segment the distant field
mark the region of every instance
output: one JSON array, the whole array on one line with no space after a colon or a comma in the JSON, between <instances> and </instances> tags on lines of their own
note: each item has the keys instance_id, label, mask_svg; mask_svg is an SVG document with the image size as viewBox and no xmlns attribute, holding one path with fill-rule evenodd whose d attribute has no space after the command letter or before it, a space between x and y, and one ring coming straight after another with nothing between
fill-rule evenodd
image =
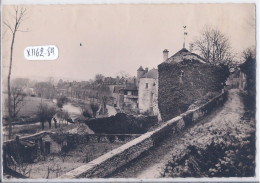
<instances>
[{"instance_id":1,"label":"distant field","mask_svg":"<svg viewBox=\"0 0 260 183\"><path fill-rule=\"evenodd\" d=\"M18 115L20 116L27 117L31 117L35 115L37 111L38 107L39 106L41 102L41 98L37 97L32 97L29 96L25 97L23 106L20 111ZM55 106L55 102L54 104L51 100L43 99L42 98L42 102L46 103L50 106ZM8 111L6 105L3 105L3 115L6 116ZM6 101L7 97L7 95L3 95L3 101L5 101ZM4 99L5 97L5 100Z\"/></svg>"},{"instance_id":2,"label":"distant field","mask_svg":"<svg viewBox=\"0 0 260 183\"><path fill-rule=\"evenodd\" d=\"M41 102L41 98L35 97L26 97L25 100L24 106L22 108L20 112L20 116L29 116L33 115L37 112L38 106L39 106ZM43 99L42 98L42 102L48 104L46 105L51 106L55 107L56 106L55 103L54 104L51 100Z\"/></svg>"}]
</instances>

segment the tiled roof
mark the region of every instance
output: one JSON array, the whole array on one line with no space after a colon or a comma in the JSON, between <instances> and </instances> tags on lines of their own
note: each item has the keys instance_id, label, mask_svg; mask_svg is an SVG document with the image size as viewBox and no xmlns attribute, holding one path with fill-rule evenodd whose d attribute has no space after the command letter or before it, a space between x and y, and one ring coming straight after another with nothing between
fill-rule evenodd
<instances>
[{"instance_id":1,"label":"tiled roof","mask_svg":"<svg viewBox=\"0 0 260 183\"><path fill-rule=\"evenodd\" d=\"M144 69L142 67L141 65L137 71L144 71Z\"/></svg>"},{"instance_id":2,"label":"tiled roof","mask_svg":"<svg viewBox=\"0 0 260 183\"><path fill-rule=\"evenodd\" d=\"M115 86L114 89L113 93L118 93L119 91L120 90L126 88L123 86Z\"/></svg>"},{"instance_id":3,"label":"tiled roof","mask_svg":"<svg viewBox=\"0 0 260 183\"><path fill-rule=\"evenodd\" d=\"M158 69L152 68L154 69L152 69L141 77L142 78L149 78L158 79Z\"/></svg>"},{"instance_id":4,"label":"tiled roof","mask_svg":"<svg viewBox=\"0 0 260 183\"><path fill-rule=\"evenodd\" d=\"M132 91L137 90L137 86L136 85L132 83L129 83L126 85L127 86L118 90Z\"/></svg>"},{"instance_id":5,"label":"tiled roof","mask_svg":"<svg viewBox=\"0 0 260 183\"><path fill-rule=\"evenodd\" d=\"M104 77L104 84L116 84L117 83L117 79L115 78L110 77L106 77L105 79Z\"/></svg>"},{"instance_id":6,"label":"tiled roof","mask_svg":"<svg viewBox=\"0 0 260 183\"><path fill-rule=\"evenodd\" d=\"M170 57L165 61L162 63L178 63L183 61L184 60L196 60L202 63L206 63L204 59L198 55L194 53L189 52L186 48L183 48L172 56Z\"/></svg>"},{"instance_id":7,"label":"tiled roof","mask_svg":"<svg viewBox=\"0 0 260 183\"><path fill-rule=\"evenodd\" d=\"M106 77L105 79L104 77L104 84L109 85L124 84L125 82L125 78L123 78L123 77L119 79L119 78Z\"/></svg>"},{"instance_id":8,"label":"tiled roof","mask_svg":"<svg viewBox=\"0 0 260 183\"><path fill-rule=\"evenodd\" d=\"M127 85L125 89L126 90L137 90L137 86L134 84L129 84L131 85Z\"/></svg>"}]
</instances>

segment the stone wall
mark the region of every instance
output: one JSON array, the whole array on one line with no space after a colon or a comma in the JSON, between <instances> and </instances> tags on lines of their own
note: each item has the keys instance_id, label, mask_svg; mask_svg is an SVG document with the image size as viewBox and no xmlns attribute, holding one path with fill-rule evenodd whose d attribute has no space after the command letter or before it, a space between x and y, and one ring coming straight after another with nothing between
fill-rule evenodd
<instances>
[{"instance_id":1,"label":"stone wall","mask_svg":"<svg viewBox=\"0 0 260 183\"><path fill-rule=\"evenodd\" d=\"M207 103L195 109L186 112L166 122L161 126L154 130L146 133L135 139L123 145L118 148L111 151L88 163L73 170L59 177L64 179L83 178L103 178L111 174L119 168L127 164L132 160L136 158L144 152L155 146L159 145L161 141L177 131L181 131L200 120L208 114L214 109L223 105L227 98L227 93L222 93L222 94L214 98Z\"/></svg>"},{"instance_id":2,"label":"stone wall","mask_svg":"<svg viewBox=\"0 0 260 183\"><path fill-rule=\"evenodd\" d=\"M131 140L140 136L140 134L89 134L83 135L73 134L69 134L67 139L73 144L80 144L97 143L105 143L122 142L127 142Z\"/></svg>"},{"instance_id":3,"label":"stone wall","mask_svg":"<svg viewBox=\"0 0 260 183\"><path fill-rule=\"evenodd\" d=\"M43 137L49 134L50 134L54 133L52 132L43 131L35 134L34 134L18 138L21 140L24 140L33 141ZM14 143L15 141L13 138L12 140L8 140L3 142L3 145L5 145L10 143Z\"/></svg>"},{"instance_id":4,"label":"stone wall","mask_svg":"<svg viewBox=\"0 0 260 183\"><path fill-rule=\"evenodd\" d=\"M53 136L58 135L57 133L44 131L33 135L26 136L19 138L18 137L19 141L15 140L8 140L3 143L3 148L4 154L3 152L4 171L8 167L6 159L7 158L12 156L17 161L18 156L27 162L32 161L37 158L40 154L38 153L42 152L47 155L51 153L59 153L61 149L60 145L55 141ZM74 148L81 143L86 145L92 143L109 143L124 142L122 143L128 142L140 136L140 134L88 134L84 135L74 134L66 134L66 138L65 142L70 148ZM45 143L49 143L49 147L46 151ZM42 145L39 143L42 142Z\"/></svg>"},{"instance_id":5,"label":"stone wall","mask_svg":"<svg viewBox=\"0 0 260 183\"><path fill-rule=\"evenodd\" d=\"M127 142L131 140L140 136L140 134L88 134L84 135L74 134L67 134L67 139L77 145L78 144L98 143L104 143L123 142ZM44 131L33 135L21 137L20 140L29 141L33 141L38 140L41 138L45 141L54 141L50 139L52 135L56 134L54 132L50 132ZM16 142L16 140L10 140L3 142L3 146L15 144Z\"/></svg>"}]
</instances>

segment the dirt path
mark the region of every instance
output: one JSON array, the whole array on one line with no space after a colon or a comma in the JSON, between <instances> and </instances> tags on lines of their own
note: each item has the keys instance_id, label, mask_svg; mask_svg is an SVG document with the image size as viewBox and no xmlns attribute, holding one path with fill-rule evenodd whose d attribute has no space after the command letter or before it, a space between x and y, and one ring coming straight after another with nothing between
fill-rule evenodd
<instances>
[{"instance_id":1,"label":"dirt path","mask_svg":"<svg viewBox=\"0 0 260 183\"><path fill-rule=\"evenodd\" d=\"M68 111L70 113L70 117L74 120L76 118L80 115L81 115L81 111L80 107L76 107L70 103L68 103L63 106L63 110Z\"/></svg>"},{"instance_id":2,"label":"dirt path","mask_svg":"<svg viewBox=\"0 0 260 183\"><path fill-rule=\"evenodd\" d=\"M112 116L117 114L117 112L115 108L113 106L107 105L108 115L108 116Z\"/></svg>"},{"instance_id":3,"label":"dirt path","mask_svg":"<svg viewBox=\"0 0 260 183\"><path fill-rule=\"evenodd\" d=\"M70 112L70 111L77 115L78 115L82 112L80 112L80 107L73 106L70 102L67 110ZM108 117L112 116L117 114L117 113L116 109L112 106L107 104L106 106L107 106L108 113ZM89 104L91 103L91 99L87 99L87 100L80 99L81 102L86 102L84 103ZM79 100L71 97L69 97L72 100L77 101ZM64 108L66 106L65 104Z\"/></svg>"},{"instance_id":4,"label":"dirt path","mask_svg":"<svg viewBox=\"0 0 260 183\"><path fill-rule=\"evenodd\" d=\"M177 155L186 150L187 146L191 145L195 145L201 147L205 147L206 145L211 143L213 137L221 136L226 133L232 134L236 136L242 136L251 131L254 130L247 124L242 123L240 119L244 112L244 107L242 102L239 96L239 91L235 89L229 91L228 101L224 105L222 108L218 109L201 121L194 126L191 127L178 136L172 137L165 141L158 147L153 149L148 152L142 157L130 163L127 167L123 167L120 171L116 172L112 177L119 177L150 178L159 178L164 169L167 162L171 159L173 155Z\"/></svg>"}]
</instances>

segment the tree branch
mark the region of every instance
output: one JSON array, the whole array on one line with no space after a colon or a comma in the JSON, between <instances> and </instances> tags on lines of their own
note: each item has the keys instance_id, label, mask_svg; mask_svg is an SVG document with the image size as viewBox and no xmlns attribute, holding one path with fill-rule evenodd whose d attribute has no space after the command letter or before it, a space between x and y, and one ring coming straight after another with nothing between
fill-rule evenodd
<instances>
[{"instance_id":1,"label":"tree branch","mask_svg":"<svg viewBox=\"0 0 260 183\"><path fill-rule=\"evenodd\" d=\"M4 22L4 26L5 25L10 29L13 34L14 32L12 28L8 23L4 21L3 24Z\"/></svg>"},{"instance_id":2,"label":"tree branch","mask_svg":"<svg viewBox=\"0 0 260 183\"><path fill-rule=\"evenodd\" d=\"M19 30L18 28L17 32L29 32L26 30L27 31L23 30Z\"/></svg>"}]
</instances>

